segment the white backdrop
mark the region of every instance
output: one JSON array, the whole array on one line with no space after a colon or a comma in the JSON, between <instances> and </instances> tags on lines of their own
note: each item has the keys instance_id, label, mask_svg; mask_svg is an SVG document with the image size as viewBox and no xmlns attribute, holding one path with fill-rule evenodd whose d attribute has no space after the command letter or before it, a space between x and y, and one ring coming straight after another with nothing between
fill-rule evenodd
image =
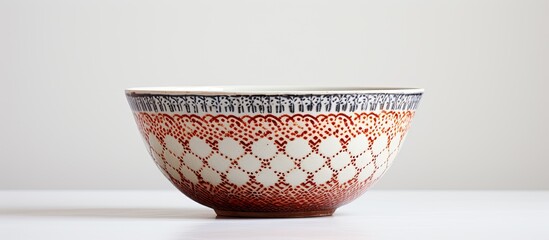
<instances>
[{"instance_id":1,"label":"white backdrop","mask_svg":"<svg viewBox=\"0 0 549 240\"><path fill-rule=\"evenodd\" d=\"M0 70L2 114L0 128L0 189L159 189L171 187L148 157L123 94L123 88L140 86L251 84L349 85L364 86L401 86L424 87L426 91L406 142L393 167L375 188L384 189L549 189L549 153L546 149L549 135L548 97L549 65L549 1L466 0L462 1L418 0L367 1L363 0L205 0L201 1L133 0L0 0Z\"/></svg>"}]
</instances>

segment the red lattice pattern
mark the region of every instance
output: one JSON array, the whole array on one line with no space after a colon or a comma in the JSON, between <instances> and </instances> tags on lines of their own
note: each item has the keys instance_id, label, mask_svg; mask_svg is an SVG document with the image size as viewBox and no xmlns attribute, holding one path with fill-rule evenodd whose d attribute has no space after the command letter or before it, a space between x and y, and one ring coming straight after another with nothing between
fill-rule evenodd
<instances>
[{"instance_id":1,"label":"red lattice pattern","mask_svg":"<svg viewBox=\"0 0 549 240\"><path fill-rule=\"evenodd\" d=\"M235 116L231 115L187 115L141 112L134 113L139 129L149 146L150 153L162 171L176 187L189 197L202 204L220 210L265 212L317 211L336 208L354 199L360 195L383 174L395 157L413 117L414 111L385 111L378 113L322 114L318 115L296 114L276 116L272 115ZM253 145L258 142L271 142L275 145L267 154ZM223 149L221 142L228 139L237 144L230 149ZM276 159L290 161L287 168L274 165ZM298 148L294 147L297 140L305 142L304 147ZM307 158L319 159L320 163L312 163ZM335 143L323 144L335 138ZM214 162L214 158L222 162Z\"/></svg>"}]
</instances>

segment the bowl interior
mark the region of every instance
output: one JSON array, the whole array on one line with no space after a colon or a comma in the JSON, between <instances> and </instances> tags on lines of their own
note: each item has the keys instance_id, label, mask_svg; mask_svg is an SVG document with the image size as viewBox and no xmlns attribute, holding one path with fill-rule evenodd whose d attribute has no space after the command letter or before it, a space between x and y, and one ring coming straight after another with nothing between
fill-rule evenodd
<instances>
[{"instance_id":1,"label":"bowl interior","mask_svg":"<svg viewBox=\"0 0 549 240\"><path fill-rule=\"evenodd\" d=\"M250 95L254 94L267 95L280 95L289 94L293 95L312 94L340 94L363 93L422 93L424 89L416 88L392 87L367 87L345 86L326 86L322 87L300 86L190 86L188 87L148 87L130 88L126 89L126 94L157 94L180 95L190 94L199 95Z\"/></svg>"}]
</instances>

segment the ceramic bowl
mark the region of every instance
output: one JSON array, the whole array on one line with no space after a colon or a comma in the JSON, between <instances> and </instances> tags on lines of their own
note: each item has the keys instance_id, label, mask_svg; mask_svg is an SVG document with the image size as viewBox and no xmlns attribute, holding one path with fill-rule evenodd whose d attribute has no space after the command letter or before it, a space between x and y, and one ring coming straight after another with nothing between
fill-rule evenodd
<instances>
[{"instance_id":1,"label":"ceramic bowl","mask_svg":"<svg viewBox=\"0 0 549 240\"><path fill-rule=\"evenodd\" d=\"M263 217L299 217L332 215L336 208L350 202L362 194L384 174L395 158L403 142L421 97L423 90L407 88L308 88L286 87L181 87L177 88L135 88L126 90L126 95L139 129L151 156L163 174L184 194L198 203L214 209L218 216Z\"/></svg>"}]
</instances>

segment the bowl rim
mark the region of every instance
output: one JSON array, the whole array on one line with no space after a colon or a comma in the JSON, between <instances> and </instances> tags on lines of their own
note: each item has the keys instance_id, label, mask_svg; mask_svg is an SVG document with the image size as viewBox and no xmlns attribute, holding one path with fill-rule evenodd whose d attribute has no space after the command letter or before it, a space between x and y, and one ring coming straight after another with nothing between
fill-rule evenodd
<instances>
[{"instance_id":1,"label":"bowl rim","mask_svg":"<svg viewBox=\"0 0 549 240\"><path fill-rule=\"evenodd\" d=\"M217 86L179 86L157 87L135 87L125 89L125 93L129 95L314 95L337 94L363 94L380 93L403 94L421 94L425 90L421 88L399 87L371 87L349 86L320 86L290 85L221 85Z\"/></svg>"}]
</instances>

